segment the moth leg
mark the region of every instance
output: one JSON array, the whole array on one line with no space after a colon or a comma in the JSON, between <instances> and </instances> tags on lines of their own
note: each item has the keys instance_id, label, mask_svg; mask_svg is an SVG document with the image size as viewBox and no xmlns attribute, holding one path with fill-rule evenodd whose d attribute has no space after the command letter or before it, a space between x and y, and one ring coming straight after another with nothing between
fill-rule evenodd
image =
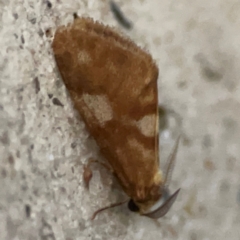
<instances>
[{"instance_id":1,"label":"moth leg","mask_svg":"<svg viewBox=\"0 0 240 240\"><path fill-rule=\"evenodd\" d=\"M83 180L87 189L89 189L89 184L91 180L92 176L92 171L90 167L90 165L94 163L98 163L105 167L105 168L113 174L114 173L112 168L107 164L94 159L89 159L88 163L83 166L84 170L83 168Z\"/></svg>"},{"instance_id":2,"label":"moth leg","mask_svg":"<svg viewBox=\"0 0 240 240\"><path fill-rule=\"evenodd\" d=\"M116 203L110 204L110 205L97 210L98 211L95 211L91 218L91 220L94 220L97 215L98 214L103 211L107 209L119 206L126 203L128 200L124 200L124 201Z\"/></svg>"}]
</instances>

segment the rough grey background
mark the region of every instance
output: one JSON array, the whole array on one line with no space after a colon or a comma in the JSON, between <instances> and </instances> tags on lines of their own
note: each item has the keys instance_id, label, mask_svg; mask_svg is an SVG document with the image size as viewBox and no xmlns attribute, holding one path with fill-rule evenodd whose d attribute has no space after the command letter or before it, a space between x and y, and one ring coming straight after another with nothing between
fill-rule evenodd
<instances>
[{"instance_id":1,"label":"rough grey background","mask_svg":"<svg viewBox=\"0 0 240 240\"><path fill-rule=\"evenodd\" d=\"M194 1L186 0L171 1L167 0L141 0L118 1L123 11L134 24L132 31L125 31L117 22L110 11L108 1L86 0L50 0L51 4L43 0L0 0L0 157L0 239L80 239L150 239L188 239L192 240L205 239L240 239L240 122L240 89L239 80L240 58L240 2L236 0L198 0ZM176 203L166 217L156 222L129 212L125 206L105 211L93 223L89 219L92 213L100 207L126 198L111 175L100 166L93 166L94 173L89 192L84 187L82 181L82 167L89 157L99 157L97 148L78 115L73 109L65 88L57 72L51 48L52 36L57 26L71 22L73 12L96 19L115 27L131 37L136 43L149 51L156 60L160 70L159 90L160 94L160 102L174 113L167 116L170 124L161 134L161 159L166 159L178 133L182 131L182 142L178 154L178 162L173 176L172 189L183 188Z\"/></svg>"}]
</instances>

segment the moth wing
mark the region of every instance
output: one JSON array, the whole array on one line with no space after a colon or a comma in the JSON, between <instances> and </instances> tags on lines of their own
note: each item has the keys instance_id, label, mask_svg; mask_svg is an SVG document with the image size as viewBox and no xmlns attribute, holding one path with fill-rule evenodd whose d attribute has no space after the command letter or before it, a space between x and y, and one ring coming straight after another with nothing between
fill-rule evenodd
<instances>
[{"instance_id":1,"label":"moth wing","mask_svg":"<svg viewBox=\"0 0 240 240\"><path fill-rule=\"evenodd\" d=\"M57 64L63 80L77 109L86 123L88 129L95 139L105 157L111 165L126 193L131 197L142 199L149 194L146 192L157 182L160 180L158 174L159 170L158 157L158 104L157 87L158 69L155 64L150 55L145 52L138 47L131 41L122 37L108 28L88 18L77 18L73 24L66 27L59 28L56 32L52 46Z\"/></svg>"}]
</instances>

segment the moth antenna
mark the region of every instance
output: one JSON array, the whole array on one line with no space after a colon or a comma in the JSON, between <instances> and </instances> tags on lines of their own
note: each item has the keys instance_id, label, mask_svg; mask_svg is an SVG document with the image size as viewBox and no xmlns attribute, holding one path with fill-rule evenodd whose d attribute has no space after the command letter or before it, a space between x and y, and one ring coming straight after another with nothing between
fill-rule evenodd
<instances>
[{"instance_id":1,"label":"moth antenna","mask_svg":"<svg viewBox=\"0 0 240 240\"><path fill-rule=\"evenodd\" d=\"M163 185L165 189L169 184L171 180L172 174L175 164L176 156L180 140L180 134L176 141L175 145L171 153L168 158L167 163L167 169L166 174L164 179L164 183Z\"/></svg>"},{"instance_id":2,"label":"moth antenna","mask_svg":"<svg viewBox=\"0 0 240 240\"><path fill-rule=\"evenodd\" d=\"M100 209L94 212L94 213L91 218L91 220L94 220L97 215L101 212L107 209L122 205L123 204L127 202L129 200L126 200L121 202L115 203Z\"/></svg>"},{"instance_id":3,"label":"moth antenna","mask_svg":"<svg viewBox=\"0 0 240 240\"><path fill-rule=\"evenodd\" d=\"M175 201L177 197L180 190L180 188L174 193L165 201L163 205L154 211L146 214L143 214L143 216L145 216L156 219L163 217L169 210Z\"/></svg>"}]
</instances>

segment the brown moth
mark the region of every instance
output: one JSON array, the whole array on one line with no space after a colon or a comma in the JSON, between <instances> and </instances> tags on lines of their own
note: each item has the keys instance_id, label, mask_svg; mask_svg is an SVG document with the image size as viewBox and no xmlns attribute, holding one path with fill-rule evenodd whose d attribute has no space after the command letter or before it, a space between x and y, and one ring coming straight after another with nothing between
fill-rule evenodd
<instances>
[{"instance_id":1,"label":"brown moth","mask_svg":"<svg viewBox=\"0 0 240 240\"><path fill-rule=\"evenodd\" d=\"M176 155L178 140L170 158L166 177L164 178L159 168L159 137L158 94L157 89L158 69L151 56L136 45L130 40L121 36L112 29L88 18L76 18L72 24L58 28L55 34L52 46L59 71L75 106L85 122L88 129L98 144L103 155L112 167L114 173L123 189L130 198L128 205L130 210L138 212L142 215L154 218L159 218L166 214L176 199L179 190L170 196L166 187Z\"/></svg>"}]
</instances>

